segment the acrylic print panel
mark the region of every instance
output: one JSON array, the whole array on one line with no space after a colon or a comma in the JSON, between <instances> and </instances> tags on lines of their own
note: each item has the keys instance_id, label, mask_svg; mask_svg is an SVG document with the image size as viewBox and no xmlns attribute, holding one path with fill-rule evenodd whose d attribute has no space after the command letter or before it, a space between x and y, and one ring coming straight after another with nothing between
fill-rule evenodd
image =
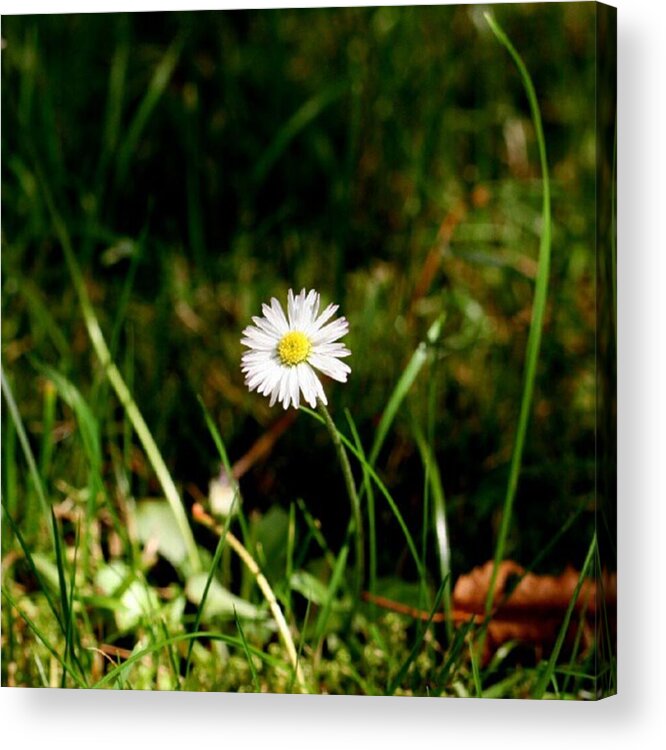
<instances>
[{"instance_id":1,"label":"acrylic print panel","mask_svg":"<svg viewBox=\"0 0 666 750\"><path fill-rule=\"evenodd\" d=\"M10 686L454 697L597 699L616 692L615 417L615 10L596 2L4 17L2 35L2 271L2 685Z\"/></svg>"}]
</instances>

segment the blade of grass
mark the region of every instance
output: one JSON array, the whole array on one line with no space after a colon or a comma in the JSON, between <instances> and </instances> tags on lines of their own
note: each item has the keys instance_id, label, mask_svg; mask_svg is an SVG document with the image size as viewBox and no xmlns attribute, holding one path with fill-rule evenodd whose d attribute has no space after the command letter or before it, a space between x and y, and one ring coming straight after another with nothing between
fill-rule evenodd
<instances>
[{"instance_id":1,"label":"blade of grass","mask_svg":"<svg viewBox=\"0 0 666 750\"><path fill-rule=\"evenodd\" d=\"M357 449L364 460L362 464L363 474L363 486L367 500L368 532L369 560L369 583L368 587L371 593L375 593L376 589L377 569L376 522L374 494L366 466L367 461L358 430L349 410L345 408L345 415Z\"/></svg>"},{"instance_id":2,"label":"blade of grass","mask_svg":"<svg viewBox=\"0 0 666 750\"><path fill-rule=\"evenodd\" d=\"M428 358L428 347L434 345L439 339L445 318L443 314L429 327L425 340L420 343L414 352L401 376L398 380L380 420L369 456L369 464L374 466L390 428L394 420L400 406L410 390L413 384Z\"/></svg>"},{"instance_id":3,"label":"blade of grass","mask_svg":"<svg viewBox=\"0 0 666 750\"><path fill-rule=\"evenodd\" d=\"M112 359L105 339L89 298L84 279L75 256L67 227L57 210L49 189L40 168L36 166L36 170L51 219L64 253L66 262L78 299L88 333L101 366L129 418L159 481L176 520L188 553L188 560L194 572L198 572L201 566L197 547L189 525L183 504L170 473L153 437L117 366Z\"/></svg>"},{"instance_id":4,"label":"blade of grass","mask_svg":"<svg viewBox=\"0 0 666 750\"><path fill-rule=\"evenodd\" d=\"M128 173L130 162L147 124L152 114L168 85L180 56L184 40L178 38L168 48L157 66L146 91L125 133L123 140L116 157L116 185L119 186L123 184Z\"/></svg>"},{"instance_id":5,"label":"blade of grass","mask_svg":"<svg viewBox=\"0 0 666 750\"><path fill-rule=\"evenodd\" d=\"M417 655L425 637L432 623L432 619L439 608L442 597L444 592L447 578L441 584L436 595L427 621L420 631L415 641L409 654L403 663L395 676L389 684L386 691L386 696L392 696L400 685L408 670Z\"/></svg>"},{"instance_id":6,"label":"blade of grass","mask_svg":"<svg viewBox=\"0 0 666 750\"><path fill-rule=\"evenodd\" d=\"M305 642L307 627L308 627L311 607L312 602L308 599L299 641L297 656L297 664L301 665L301 659L303 647ZM287 692L292 694L293 690L293 685L296 678L296 671L294 668Z\"/></svg>"},{"instance_id":7,"label":"blade of grass","mask_svg":"<svg viewBox=\"0 0 666 750\"><path fill-rule=\"evenodd\" d=\"M75 637L74 622L74 599L76 579L76 572L79 546L80 542L80 532L77 524L74 550L74 554L68 600L68 609L67 628L65 650L65 661L70 653L74 662L81 666L76 654L74 641ZM65 688L65 673L63 672L61 687ZM83 675L83 670L81 669Z\"/></svg>"},{"instance_id":8,"label":"blade of grass","mask_svg":"<svg viewBox=\"0 0 666 750\"><path fill-rule=\"evenodd\" d=\"M55 554L59 588L61 614L64 626L65 644L65 650L64 659L66 662L69 651L69 640L71 632L71 625L70 620L71 612L69 607L67 589L67 581L65 573L64 558L58 524L55 514L51 509L51 519L53 532L53 536L55 541Z\"/></svg>"},{"instance_id":9,"label":"blade of grass","mask_svg":"<svg viewBox=\"0 0 666 750\"><path fill-rule=\"evenodd\" d=\"M64 621L51 595L50 587L43 579L34 561L31 551L26 542L20 529L3 501L2 507L6 518L23 552L26 561L40 589L44 595L49 606L63 635L66 633Z\"/></svg>"},{"instance_id":10,"label":"blade of grass","mask_svg":"<svg viewBox=\"0 0 666 750\"><path fill-rule=\"evenodd\" d=\"M284 594L286 615L289 619L291 616L292 605L291 602L291 587L288 582L290 582L294 568L293 563L295 540L295 506L292 501L289 506L289 514L288 521L286 557L285 570L285 579L287 583L286 590Z\"/></svg>"},{"instance_id":11,"label":"blade of grass","mask_svg":"<svg viewBox=\"0 0 666 750\"><path fill-rule=\"evenodd\" d=\"M249 650L242 626L237 614L235 606L234 607L234 617L236 625L238 631L249 668L251 673L254 690L257 693L261 692L260 686L258 678L251 654ZM189 642L194 644L194 641Z\"/></svg>"},{"instance_id":12,"label":"blade of grass","mask_svg":"<svg viewBox=\"0 0 666 750\"><path fill-rule=\"evenodd\" d=\"M317 651L319 650L331 612L333 600L342 580L346 565L346 562L349 550L349 543L345 541L338 556L327 590L326 599L318 617L315 632L315 640L318 642Z\"/></svg>"},{"instance_id":13,"label":"blade of grass","mask_svg":"<svg viewBox=\"0 0 666 750\"><path fill-rule=\"evenodd\" d=\"M364 580L364 533L360 501L356 490L356 486L347 454L340 438L340 434L326 406L320 400L318 407L324 422L331 436L343 475L351 507L354 528L353 532L355 541L355 569L353 607L359 603Z\"/></svg>"},{"instance_id":14,"label":"blade of grass","mask_svg":"<svg viewBox=\"0 0 666 750\"><path fill-rule=\"evenodd\" d=\"M11 514L15 513L17 508L18 500L17 462L16 437L17 433L15 425L12 419L8 419L2 426L2 446L3 458L2 471L3 493L2 495L4 508L6 503L7 512Z\"/></svg>"},{"instance_id":15,"label":"blade of grass","mask_svg":"<svg viewBox=\"0 0 666 750\"><path fill-rule=\"evenodd\" d=\"M46 380L44 384L43 399L42 422L42 437L39 456L39 474L46 483L46 477L49 475L54 444L53 435L53 430L55 419L56 399L56 389L50 381Z\"/></svg>"},{"instance_id":16,"label":"blade of grass","mask_svg":"<svg viewBox=\"0 0 666 750\"><path fill-rule=\"evenodd\" d=\"M444 689L443 685L446 681L453 668L460 663L460 656L468 634L474 626L475 621L471 616L469 621L457 629L446 659L439 671L436 680L437 688L432 695L437 696L441 695Z\"/></svg>"},{"instance_id":17,"label":"blade of grass","mask_svg":"<svg viewBox=\"0 0 666 750\"><path fill-rule=\"evenodd\" d=\"M284 152L292 140L311 122L322 112L341 97L348 88L348 84L344 82L335 84L305 102L278 131L274 139L257 162L252 175L253 181L257 187L262 183L273 166Z\"/></svg>"},{"instance_id":18,"label":"blade of grass","mask_svg":"<svg viewBox=\"0 0 666 750\"><path fill-rule=\"evenodd\" d=\"M66 662L57 650L43 633L32 620L18 605L16 601L7 590L2 586L1 593L24 621L28 627L36 637L59 663L63 669L67 671L78 687L83 688L89 687L85 680L80 677L70 664Z\"/></svg>"},{"instance_id":19,"label":"blade of grass","mask_svg":"<svg viewBox=\"0 0 666 750\"><path fill-rule=\"evenodd\" d=\"M412 536L392 496L369 462L364 459L362 455L345 435L338 431L341 441L344 445L358 460L367 470L370 477L377 487L388 504L402 531L411 555L420 577L427 578L423 567L415 544ZM299 409L323 423L323 416L302 405Z\"/></svg>"},{"instance_id":20,"label":"blade of grass","mask_svg":"<svg viewBox=\"0 0 666 750\"><path fill-rule=\"evenodd\" d=\"M236 489L233 497L230 511L226 518L222 533L216 546L216 548L196 614L193 627L193 631L198 631L199 629L210 587L222 556L233 512L236 505L238 494ZM187 652L185 672L185 681L188 681L191 663L191 658L194 641L190 641Z\"/></svg>"},{"instance_id":21,"label":"blade of grass","mask_svg":"<svg viewBox=\"0 0 666 750\"><path fill-rule=\"evenodd\" d=\"M326 561L331 571L334 569L336 560L335 556L330 549L320 529L320 523L311 514L302 498L297 498L297 504L308 527L310 535L315 540L322 551ZM304 553L305 543L301 547L301 553L296 560L294 567L297 571L301 567L305 558Z\"/></svg>"},{"instance_id":22,"label":"blade of grass","mask_svg":"<svg viewBox=\"0 0 666 750\"><path fill-rule=\"evenodd\" d=\"M470 663L471 663L473 681L476 697L478 698L482 697L483 692L481 680L477 653L472 643L470 641L469 646Z\"/></svg>"},{"instance_id":23,"label":"blade of grass","mask_svg":"<svg viewBox=\"0 0 666 750\"><path fill-rule=\"evenodd\" d=\"M103 677L90 687L94 689L102 688L114 680L119 674L151 654L156 653L169 646L194 639L207 639L221 642L239 649L244 650L241 639L214 631L202 631L198 632L183 633L160 640L134 653L126 660L110 671ZM249 651L271 666L281 668L285 665L282 661L246 643Z\"/></svg>"},{"instance_id":24,"label":"blade of grass","mask_svg":"<svg viewBox=\"0 0 666 750\"><path fill-rule=\"evenodd\" d=\"M40 476L18 408L13 397L12 391L6 378L5 374L4 365L0 366L0 376L2 385L2 389L16 432L20 442L33 484L46 518L50 516L50 507L47 501Z\"/></svg>"},{"instance_id":25,"label":"blade of grass","mask_svg":"<svg viewBox=\"0 0 666 750\"><path fill-rule=\"evenodd\" d=\"M542 213L542 228L540 240L538 266L532 310L532 315L526 351L523 388L517 427L509 472L509 478L495 551L493 568L485 605L486 613L490 612L500 563L503 559L511 521L513 506L517 489L527 428L530 414L546 306L551 252L551 209L550 184L545 141L537 96L530 76L522 59L491 13L484 13L486 20L499 42L506 48L517 67L526 92L536 133L542 177L543 192Z\"/></svg>"},{"instance_id":26,"label":"blade of grass","mask_svg":"<svg viewBox=\"0 0 666 750\"><path fill-rule=\"evenodd\" d=\"M448 581L444 593L444 607L447 614L446 625L447 634L450 640L453 634L453 620L451 616L452 606L450 579L451 574L450 565L450 547L446 515L446 507L445 496L438 465L433 456L430 448L418 426L415 426L414 433L426 472L427 480L430 484L431 492L433 499L433 507L441 581Z\"/></svg>"},{"instance_id":27,"label":"blade of grass","mask_svg":"<svg viewBox=\"0 0 666 750\"><path fill-rule=\"evenodd\" d=\"M569 625L574 608L584 581L595 554L597 543L597 538L595 532L591 542L574 591L565 614L556 642L545 669L541 675L532 697L538 699L542 698L548 685L551 681Z\"/></svg>"},{"instance_id":28,"label":"blade of grass","mask_svg":"<svg viewBox=\"0 0 666 750\"><path fill-rule=\"evenodd\" d=\"M178 692L181 688L179 665L178 667L176 654L173 647L173 644L169 644L166 649L170 667L173 675L174 685L174 690ZM164 617L160 617L160 625L162 632L164 638L168 640L171 637Z\"/></svg>"},{"instance_id":29,"label":"blade of grass","mask_svg":"<svg viewBox=\"0 0 666 750\"><path fill-rule=\"evenodd\" d=\"M607 660L607 665L611 682L607 692L613 691L617 693L617 683L616 666L614 642L611 632L606 603L603 574L603 568L600 554L599 545L597 545L595 559L597 590L597 604L602 614L603 633L605 638L602 642L597 632L601 629L597 621L595 624L595 632L598 642L598 647L600 647L605 643L608 649Z\"/></svg>"}]
</instances>

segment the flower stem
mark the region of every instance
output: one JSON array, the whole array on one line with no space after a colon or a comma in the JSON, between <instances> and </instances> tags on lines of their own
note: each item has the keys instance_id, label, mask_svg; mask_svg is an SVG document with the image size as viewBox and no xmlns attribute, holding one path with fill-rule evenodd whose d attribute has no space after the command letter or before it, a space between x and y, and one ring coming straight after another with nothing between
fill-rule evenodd
<instances>
[{"instance_id":1,"label":"flower stem","mask_svg":"<svg viewBox=\"0 0 666 750\"><path fill-rule=\"evenodd\" d=\"M355 552L356 573L355 578L355 600L354 605L359 601L364 578L364 538L362 517L360 503L347 454L337 429L327 408L323 403L319 402L319 410L330 433L342 471L351 507L354 526L356 547Z\"/></svg>"}]
</instances>

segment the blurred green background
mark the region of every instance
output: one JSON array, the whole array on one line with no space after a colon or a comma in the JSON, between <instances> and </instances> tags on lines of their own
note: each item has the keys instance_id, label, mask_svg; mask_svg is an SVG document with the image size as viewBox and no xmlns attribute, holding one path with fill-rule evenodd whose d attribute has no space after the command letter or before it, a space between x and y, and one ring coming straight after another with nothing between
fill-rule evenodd
<instances>
[{"instance_id":1,"label":"blurred green background","mask_svg":"<svg viewBox=\"0 0 666 750\"><path fill-rule=\"evenodd\" d=\"M349 407L367 450L397 379L434 320L445 315L443 331L400 411L376 463L416 538L421 536L424 477L416 433L429 430L446 497L454 577L491 558L504 496L520 400L539 239L542 190L534 132L524 91L514 65L485 24L481 5L292 10L3 17L2 30L2 355L4 367L37 454L43 426L47 363L77 386L99 421L103 476L112 498L159 496L159 488L99 370L44 197L44 182L71 235L102 330L188 506L207 489L220 464L196 397L201 395L235 461L283 414L244 388L240 367L240 331L272 295L284 301L287 289L316 288L350 320L351 375L348 385L328 384L330 408L340 427ZM593 3L496 5L492 10L521 54L532 76L542 112L553 188L553 248L548 303L534 402L507 555L527 565L577 511L580 517L539 565L542 572L582 563L594 522L594 450L595 32ZM265 513L302 498L334 550L341 544L350 513L329 436L302 413L241 481L245 514ZM60 399L55 406L55 443L42 475L54 503L88 481L73 411ZM387 507L378 505L378 575L415 578L399 527ZM16 440L3 453L3 490L18 480L9 465ZM164 586L177 576L167 566L151 573ZM15 501L16 517L27 518L30 504ZM436 567L434 543L427 559Z\"/></svg>"}]
</instances>

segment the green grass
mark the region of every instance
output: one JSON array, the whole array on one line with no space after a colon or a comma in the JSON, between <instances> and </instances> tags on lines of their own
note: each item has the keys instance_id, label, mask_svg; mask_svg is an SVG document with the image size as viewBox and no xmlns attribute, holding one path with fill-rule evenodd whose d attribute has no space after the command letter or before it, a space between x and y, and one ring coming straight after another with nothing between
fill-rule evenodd
<instances>
[{"instance_id":1,"label":"green grass","mask_svg":"<svg viewBox=\"0 0 666 750\"><path fill-rule=\"evenodd\" d=\"M512 558L539 574L572 566L600 582L608 534L595 523L594 17L588 4L502 7L486 22L469 7L383 8L269 12L88 16L3 18L2 537L2 684L103 688L587 699L616 691L613 614L599 600L591 642L587 617L570 603L552 640L535 647L511 641L483 658L487 622L453 621L455 582L478 564ZM239 479L233 467L284 415L242 386L240 333L265 300L303 286L316 288L350 320L351 377L346 385L326 383L330 414L304 409ZM210 514L209 480L222 477L234 511L214 520L193 512L195 502ZM419 621L364 600L365 591L423 610Z\"/></svg>"}]
</instances>

